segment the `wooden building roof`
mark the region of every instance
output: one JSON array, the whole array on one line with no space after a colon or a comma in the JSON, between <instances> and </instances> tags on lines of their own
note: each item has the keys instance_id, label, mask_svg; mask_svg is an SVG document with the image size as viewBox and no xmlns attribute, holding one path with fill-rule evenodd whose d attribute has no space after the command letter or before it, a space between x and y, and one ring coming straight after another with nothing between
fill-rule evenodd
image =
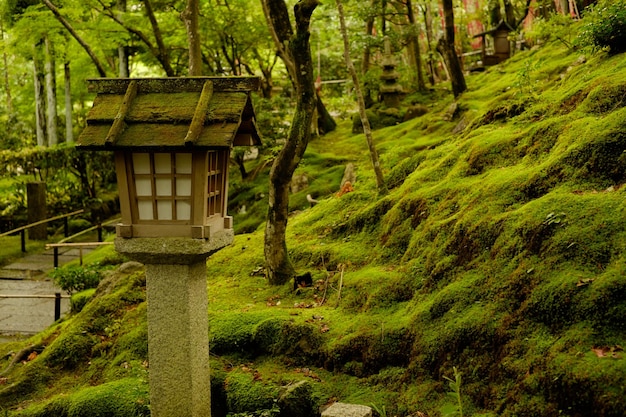
<instances>
[{"instance_id":1,"label":"wooden building roof","mask_svg":"<svg viewBox=\"0 0 626 417\"><path fill-rule=\"evenodd\" d=\"M119 79L105 78L88 80L88 90L97 94L87 117L87 125L77 141L77 148L96 150L110 150L128 148L160 149L165 148L229 148L234 145L260 145L261 141L256 127L254 110L251 101L250 93L258 89L259 81L258 77L190 77L186 78L167 78Z\"/></svg>"}]
</instances>

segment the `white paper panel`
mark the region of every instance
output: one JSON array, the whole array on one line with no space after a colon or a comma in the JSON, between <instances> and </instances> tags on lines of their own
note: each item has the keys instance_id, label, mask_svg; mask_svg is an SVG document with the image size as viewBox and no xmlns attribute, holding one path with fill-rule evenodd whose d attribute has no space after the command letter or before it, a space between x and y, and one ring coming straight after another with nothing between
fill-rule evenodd
<instances>
[{"instance_id":1,"label":"white paper panel","mask_svg":"<svg viewBox=\"0 0 626 417\"><path fill-rule=\"evenodd\" d=\"M187 178L183 177L184 178L177 178L176 181L176 195L179 196L191 196L191 177Z\"/></svg>"},{"instance_id":2,"label":"white paper panel","mask_svg":"<svg viewBox=\"0 0 626 417\"><path fill-rule=\"evenodd\" d=\"M152 194L151 186L151 182L150 178L136 178L135 181L135 185L137 196L151 196Z\"/></svg>"},{"instance_id":3,"label":"white paper panel","mask_svg":"<svg viewBox=\"0 0 626 417\"><path fill-rule=\"evenodd\" d=\"M139 219L142 220L153 220L153 210L152 203L151 201L147 201L143 200L145 201L138 201L138 205Z\"/></svg>"},{"instance_id":4,"label":"white paper panel","mask_svg":"<svg viewBox=\"0 0 626 417\"><path fill-rule=\"evenodd\" d=\"M158 219L161 220L172 220L172 202L169 200L160 200L162 201L157 201L157 211Z\"/></svg>"},{"instance_id":5,"label":"white paper panel","mask_svg":"<svg viewBox=\"0 0 626 417\"><path fill-rule=\"evenodd\" d=\"M171 178L158 178L155 180L156 190L156 195L159 196L171 196L172 194L172 185Z\"/></svg>"},{"instance_id":6,"label":"white paper panel","mask_svg":"<svg viewBox=\"0 0 626 417\"><path fill-rule=\"evenodd\" d=\"M179 174L192 174L192 157L190 153L182 153L180 154L176 154L176 172Z\"/></svg>"},{"instance_id":7,"label":"white paper panel","mask_svg":"<svg viewBox=\"0 0 626 417\"><path fill-rule=\"evenodd\" d=\"M156 174L166 174L171 173L171 154L167 153L154 153L155 169Z\"/></svg>"},{"instance_id":8,"label":"white paper panel","mask_svg":"<svg viewBox=\"0 0 626 417\"><path fill-rule=\"evenodd\" d=\"M177 216L177 220L190 220L191 218L191 206L190 202L186 201L177 201L176 204Z\"/></svg>"},{"instance_id":9,"label":"white paper panel","mask_svg":"<svg viewBox=\"0 0 626 417\"><path fill-rule=\"evenodd\" d=\"M132 153L133 163L134 174L150 174L150 163L149 154L145 153Z\"/></svg>"}]
</instances>

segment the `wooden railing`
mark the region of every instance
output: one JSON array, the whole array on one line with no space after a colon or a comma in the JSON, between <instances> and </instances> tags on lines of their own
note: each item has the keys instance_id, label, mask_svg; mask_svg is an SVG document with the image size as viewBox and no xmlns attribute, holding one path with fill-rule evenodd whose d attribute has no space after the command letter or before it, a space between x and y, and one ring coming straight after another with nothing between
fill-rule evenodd
<instances>
[{"instance_id":1,"label":"wooden railing","mask_svg":"<svg viewBox=\"0 0 626 417\"><path fill-rule=\"evenodd\" d=\"M21 235L21 249L24 254L26 251L26 241L25 232L30 228L44 224L54 221L62 219L64 220L64 235L68 236L69 231L68 218L72 216L84 213L84 208L73 212L61 215L56 216L46 219L42 220L23 226L17 228L4 233L0 234L0 238L1 237L7 236L15 234L19 232Z\"/></svg>"},{"instance_id":2,"label":"wooden railing","mask_svg":"<svg viewBox=\"0 0 626 417\"><path fill-rule=\"evenodd\" d=\"M103 226L113 223L120 222L120 217L100 224L96 225L63 239L56 243L46 244L46 249L52 248L54 251L54 268L57 268L59 264L59 248L64 247L74 247L79 249L79 261L81 266L83 263L83 248L88 247L94 247L104 245L110 245L114 242L102 242L102 232ZM98 230L98 242L68 242L68 241L87 233L94 231L94 230Z\"/></svg>"},{"instance_id":3,"label":"wooden railing","mask_svg":"<svg viewBox=\"0 0 626 417\"><path fill-rule=\"evenodd\" d=\"M40 294L28 295L16 294L4 295L0 294L0 299L14 299L18 298L37 299L48 299L52 298L55 300L54 313L54 321L57 321L61 316L61 298L70 298L70 295L63 295L57 291L54 295Z\"/></svg>"}]
</instances>

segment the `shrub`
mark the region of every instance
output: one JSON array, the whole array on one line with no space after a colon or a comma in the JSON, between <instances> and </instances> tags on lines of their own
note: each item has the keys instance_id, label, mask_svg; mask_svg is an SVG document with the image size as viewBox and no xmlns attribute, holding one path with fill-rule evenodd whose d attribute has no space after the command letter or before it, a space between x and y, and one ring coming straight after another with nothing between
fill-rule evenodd
<instances>
[{"instance_id":1,"label":"shrub","mask_svg":"<svg viewBox=\"0 0 626 417\"><path fill-rule=\"evenodd\" d=\"M615 54L626 51L626 0L601 0L591 7L585 17L585 23L581 31L579 40L583 45L592 47L595 49L609 48L609 54Z\"/></svg>"},{"instance_id":2,"label":"shrub","mask_svg":"<svg viewBox=\"0 0 626 417\"><path fill-rule=\"evenodd\" d=\"M55 283L70 295L75 292L97 287L98 284L101 278L99 270L99 264L95 263L87 266L71 266L55 269L51 275Z\"/></svg>"}]
</instances>

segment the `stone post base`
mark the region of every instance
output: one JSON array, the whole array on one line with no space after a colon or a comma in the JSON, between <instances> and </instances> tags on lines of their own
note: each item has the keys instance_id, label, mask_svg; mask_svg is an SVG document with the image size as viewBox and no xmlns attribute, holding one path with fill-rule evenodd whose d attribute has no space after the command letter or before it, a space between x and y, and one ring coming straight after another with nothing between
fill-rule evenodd
<instances>
[{"instance_id":1,"label":"stone post base","mask_svg":"<svg viewBox=\"0 0 626 417\"><path fill-rule=\"evenodd\" d=\"M210 387L208 321L207 308L206 266L204 262L188 265L146 264L148 312L149 383L150 389L150 405L152 417L210 417Z\"/></svg>"},{"instance_id":2,"label":"stone post base","mask_svg":"<svg viewBox=\"0 0 626 417\"><path fill-rule=\"evenodd\" d=\"M116 238L115 245L118 252L132 259L145 264L148 311L148 337L150 405L152 417L211 417L210 393L208 318L208 300L206 278L206 259L210 254L232 242L232 230L211 240L180 238Z\"/></svg>"}]
</instances>

